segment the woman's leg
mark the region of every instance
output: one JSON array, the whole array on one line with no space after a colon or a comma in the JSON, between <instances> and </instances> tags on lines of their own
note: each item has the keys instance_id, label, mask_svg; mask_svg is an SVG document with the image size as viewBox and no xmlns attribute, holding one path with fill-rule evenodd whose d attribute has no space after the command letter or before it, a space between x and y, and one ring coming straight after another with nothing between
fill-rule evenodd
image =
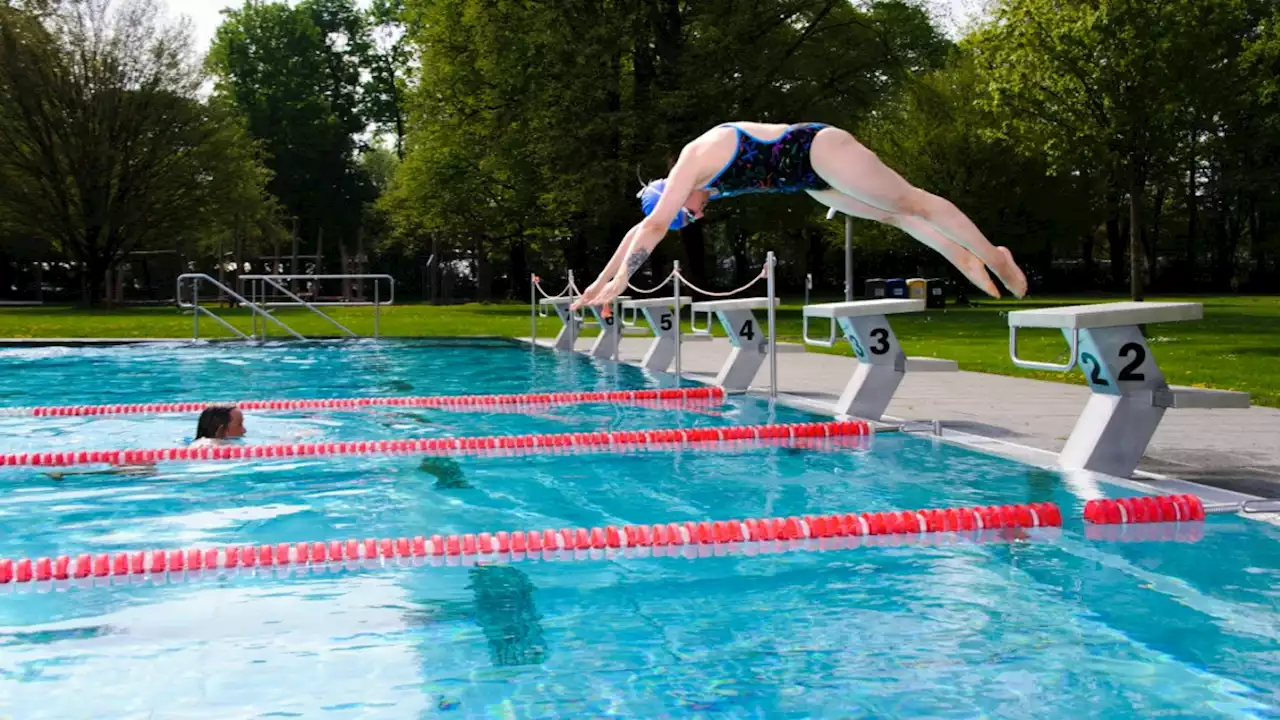
<instances>
[{"instance_id":1,"label":"woman's leg","mask_svg":"<svg viewBox=\"0 0 1280 720\"><path fill-rule=\"evenodd\" d=\"M972 283L993 297L1000 297L998 289L987 273L983 261L967 249L945 237L934 227L916 216L891 214L870 206L851 196L835 190L810 191L810 195L825 205L852 216L876 221L897 227L939 253L961 271Z\"/></svg>"},{"instance_id":2,"label":"woman's leg","mask_svg":"<svg viewBox=\"0 0 1280 720\"><path fill-rule=\"evenodd\" d=\"M893 215L922 220L948 239L966 248L988 266L1015 296L1024 297L1027 287L1026 278L1006 248L993 246L970 220L951 202L913 186L845 131L837 128L826 128L816 134L811 150L811 161L815 171L834 188L877 210Z\"/></svg>"}]
</instances>

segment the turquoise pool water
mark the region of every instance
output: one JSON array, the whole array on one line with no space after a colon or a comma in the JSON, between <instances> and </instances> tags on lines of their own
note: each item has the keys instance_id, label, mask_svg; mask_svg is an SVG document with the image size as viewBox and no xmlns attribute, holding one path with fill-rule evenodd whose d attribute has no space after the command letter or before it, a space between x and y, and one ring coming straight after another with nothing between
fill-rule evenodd
<instances>
[{"instance_id":1,"label":"turquoise pool water","mask_svg":"<svg viewBox=\"0 0 1280 720\"><path fill-rule=\"evenodd\" d=\"M1089 539L1078 519L1082 503L1063 476L918 437L882 433L862 450L812 451L760 448L507 458L460 458L456 467L421 467L421 459L401 457L167 465L153 477L84 476L55 481L30 469L0 468L0 557L308 540L1049 501L1059 502L1067 519L1063 532L1026 541L701 558L643 558L476 567L413 567L43 592L0 587L0 717L365 718L764 717L1280 717L1280 527L1236 517L1211 517L1198 543L1120 543ZM489 342L446 345L386 342L378 344L0 350L0 405L641 388L671 383L635 369ZM249 414L250 443L307 438L352 439L811 421L812 416L739 397L721 406L679 411L588 405L544 409L528 414L431 411ZM183 442L195 428L193 416L0 419L0 452L57 447L158 447Z\"/></svg>"}]
</instances>

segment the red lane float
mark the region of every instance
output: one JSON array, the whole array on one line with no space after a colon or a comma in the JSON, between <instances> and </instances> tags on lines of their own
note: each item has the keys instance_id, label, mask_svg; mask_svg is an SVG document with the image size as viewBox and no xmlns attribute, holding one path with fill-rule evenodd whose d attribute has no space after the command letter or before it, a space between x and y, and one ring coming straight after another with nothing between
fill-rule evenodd
<instances>
[{"instance_id":1,"label":"red lane float","mask_svg":"<svg viewBox=\"0 0 1280 720\"><path fill-rule=\"evenodd\" d=\"M294 444L232 445L213 447L46 452L0 454L0 466L55 467L93 464L134 465L173 461L237 460L266 458L406 454L448 455L482 453L509 454L542 454L573 449L608 450L625 447L665 446L740 441L772 441L793 442L799 440L868 436L873 430L865 420L819 423L630 431L603 431L555 434L340 442Z\"/></svg>"},{"instance_id":2,"label":"red lane float","mask_svg":"<svg viewBox=\"0 0 1280 720\"><path fill-rule=\"evenodd\" d=\"M921 536L933 533L958 533L957 538L938 540L944 544L962 539L965 533L984 533L1007 540L1026 539L1025 529L1062 526L1061 510L1052 503L1035 504L720 521L687 521L662 524L506 531L375 539L371 538L309 542L106 553L0 560L0 584L74 579L158 575L173 572L285 566L303 568L349 563L373 566L418 559L470 558L475 561L496 562L551 553L604 551L649 550L652 554L669 553L672 548L732 546L736 549L768 552L777 543L856 538L875 536Z\"/></svg>"},{"instance_id":3,"label":"red lane float","mask_svg":"<svg viewBox=\"0 0 1280 720\"><path fill-rule=\"evenodd\" d=\"M1171 495L1089 500L1084 507L1083 517L1086 522L1096 525L1111 525L1174 522L1204 521L1205 517L1204 505L1198 496L1190 494Z\"/></svg>"},{"instance_id":4,"label":"red lane float","mask_svg":"<svg viewBox=\"0 0 1280 720\"><path fill-rule=\"evenodd\" d=\"M591 403L676 403L684 401L723 401L725 395L722 388L714 386L625 391L569 392L528 394L401 397L368 397L360 398L239 401L226 403L206 402L121 404L72 406L45 406L10 408L0 408L0 416L57 417L146 414L184 412L199 412L210 406L234 406L246 411L331 410L354 410L375 407L454 408L474 408L516 406L537 406Z\"/></svg>"}]
</instances>

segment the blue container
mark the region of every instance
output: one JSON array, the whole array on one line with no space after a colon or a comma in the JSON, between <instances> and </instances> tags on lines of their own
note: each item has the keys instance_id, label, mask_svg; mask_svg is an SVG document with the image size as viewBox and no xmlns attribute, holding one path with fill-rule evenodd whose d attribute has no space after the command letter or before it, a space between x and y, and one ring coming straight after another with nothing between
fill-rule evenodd
<instances>
[{"instance_id":1,"label":"blue container","mask_svg":"<svg viewBox=\"0 0 1280 720\"><path fill-rule=\"evenodd\" d=\"M891 279L886 279L884 284L885 290L885 297L892 299L906 299L908 296L908 287L904 278L893 278Z\"/></svg>"}]
</instances>

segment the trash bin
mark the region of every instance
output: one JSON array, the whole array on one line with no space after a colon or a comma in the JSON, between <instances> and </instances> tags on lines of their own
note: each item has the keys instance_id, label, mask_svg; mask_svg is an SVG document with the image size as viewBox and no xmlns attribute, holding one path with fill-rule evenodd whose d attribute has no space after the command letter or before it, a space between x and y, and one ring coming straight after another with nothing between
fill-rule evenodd
<instances>
[{"instance_id":1,"label":"trash bin","mask_svg":"<svg viewBox=\"0 0 1280 720\"><path fill-rule=\"evenodd\" d=\"M906 280L907 290L907 296L911 299L916 299L927 300L927 281L922 278L910 278Z\"/></svg>"},{"instance_id":2,"label":"trash bin","mask_svg":"<svg viewBox=\"0 0 1280 720\"><path fill-rule=\"evenodd\" d=\"M893 299L905 299L907 296L907 285L905 280L901 278L894 278L884 280L885 297Z\"/></svg>"},{"instance_id":3,"label":"trash bin","mask_svg":"<svg viewBox=\"0 0 1280 720\"><path fill-rule=\"evenodd\" d=\"M865 280L865 293L867 298L872 299L878 299L886 297L885 282L883 279L875 278Z\"/></svg>"},{"instance_id":4,"label":"trash bin","mask_svg":"<svg viewBox=\"0 0 1280 720\"><path fill-rule=\"evenodd\" d=\"M926 280L927 293L926 298L926 308L943 308L946 304L946 295L945 280L941 278L932 278Z\"/></svg>"}]
</instances>

